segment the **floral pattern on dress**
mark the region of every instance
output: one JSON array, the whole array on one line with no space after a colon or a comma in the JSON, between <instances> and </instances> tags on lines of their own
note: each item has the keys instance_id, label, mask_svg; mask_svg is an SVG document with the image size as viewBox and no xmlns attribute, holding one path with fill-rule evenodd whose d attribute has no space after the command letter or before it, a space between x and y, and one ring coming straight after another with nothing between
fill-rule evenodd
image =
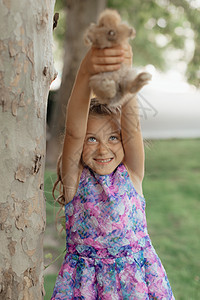
<instances>
[{"instance_id":1,"label":"floral pattern on dress","mask_svg":"<svg viewBox=\"0 0 200 300\"><path fill-rule=\"evenodd\" d=\"M124 299L131 300L147 299L168 300L174 299L170 285L164 268L152 245L147 229L145 210L145 199L136 192L128 173L124 165L120 164L115 171L108 175L98 175L86 166L82 172L78 189L75 196L72 201L65 206L66 224L66 239L67 251L61 268L57 278L51 300L62 300L78 299L93 300L97 299L116 300L120 300Z\"/></svg>"}]
</instances>

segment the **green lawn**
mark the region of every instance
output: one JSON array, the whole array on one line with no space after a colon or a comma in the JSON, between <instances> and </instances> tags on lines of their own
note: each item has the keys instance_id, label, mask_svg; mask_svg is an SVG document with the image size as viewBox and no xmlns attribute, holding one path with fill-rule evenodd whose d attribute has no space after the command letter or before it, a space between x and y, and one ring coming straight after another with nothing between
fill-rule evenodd
<instances>
[{"instance_id":1,"label":"green lawn","mask_svg":"<svg viewBox=\"0 0 200 300\"><path fill-rule=\"evenodd\" d=\"M152 141L146 149L146 171L143 189L147 205L146 209L148 228L153 244L165 267L176 299L181 300L196 300L200 299L200 153L200 139L192 139L190 140L168 140ZM53 206L53 201L49 191L52 185L54 173L47 171L45 175L45 188L47 200L47 226L46 235L50 237L57 242L57 245L45 246L45 255L50 257L52 253L53 259L62 252L64 248L65 242L64 234L59 235L56 233L54 224L55 218L55 212L59 208ZM49 300L51 295L56 276L55 274L49 274L45 276L45 287L46 293L45 300ZM62 260L62 257L54 265L55 269L59 270Z\"/></svg>"}]
</instances>

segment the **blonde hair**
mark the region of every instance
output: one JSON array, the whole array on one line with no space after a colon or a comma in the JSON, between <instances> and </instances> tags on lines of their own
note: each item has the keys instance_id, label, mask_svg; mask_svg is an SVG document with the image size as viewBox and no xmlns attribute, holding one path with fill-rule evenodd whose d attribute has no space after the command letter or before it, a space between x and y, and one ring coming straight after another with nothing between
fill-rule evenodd
<instances>
[{"instance_id":1,"label":"blonde hair","mask_svg":"<svg viewBox=\"0 0 200 300\"><path fill-rule=\"evenodd\" d=\"M57 178L54 184L52 192L54 200L60 204L61 206L65 206L64 188L61 175L61 168L62 154L60 154L58 158L57 165ZM57 197L55 196L55 192L58 191L59 191L59 196Z\"/></svg>"},{"instance_id":2,"label":"blonde hair","mask_svg":"<svg viewBox=\"0 0 200 300\"><path fill-rule=\"evenodd\" d=\"M105 104L101 104L98 100L97 98L92 98L90 104L89 115L116 115L120 113L121 111L120 106L114 107L110 107Z\"/></svg>"}]
</instances>

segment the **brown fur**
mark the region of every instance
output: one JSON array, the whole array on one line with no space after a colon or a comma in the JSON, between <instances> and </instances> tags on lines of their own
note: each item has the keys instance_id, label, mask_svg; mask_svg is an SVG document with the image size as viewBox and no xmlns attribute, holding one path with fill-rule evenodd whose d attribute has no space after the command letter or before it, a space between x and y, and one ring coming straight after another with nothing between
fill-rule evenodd
<instances>
[{"instance_id":1,"label":"brown fur","mask_svg":"<svg viewBox=\"0 0 200 300\"><path fill-rule=\"evenodd\" d=\"M106 104L109 106L117 106L122 104L127 98L126 96L130 94L136 94L151 78L151 74L144 72L137 75L134 69L122 63L121 69L117 71L100 73L96 75L91 76L90 81L90 85L94 93L97 97L100 103ZM109 9L106 9L100 14L99 19L97 24L92 23L87 30L85 36L85 41L87 45L91 45L98 48L107 48L119 45L122 45L130 39L135 37L135 29L132 27L121 21L121 17L117 11Z\"/></svg>"}]
</instances>

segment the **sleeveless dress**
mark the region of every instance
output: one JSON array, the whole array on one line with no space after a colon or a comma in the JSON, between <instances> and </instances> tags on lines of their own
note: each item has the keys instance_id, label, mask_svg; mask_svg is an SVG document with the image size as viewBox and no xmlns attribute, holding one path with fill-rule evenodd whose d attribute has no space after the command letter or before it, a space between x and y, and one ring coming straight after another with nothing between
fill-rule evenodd
<instances>
[{"instance_id":1,"label":"sleeveless dress","mask_svg":"<svg viewBox=\"0 0 200 300\"><path fill-rule=\"evenodd\" d=\"M161 299L170 300L174 298L166 273L151 243L147 230L147 226L145 212L145 199L137 193L126 169L124 165L120 164L110 175L99 175L95 173L87 167L83 169L76 194L72 201L65 206L66 222L66 237L67 251L61 268L57 278L51 300L72 299L77 299L94 300L98 299L115 300Z\"/></svg>"}]
</instances>

